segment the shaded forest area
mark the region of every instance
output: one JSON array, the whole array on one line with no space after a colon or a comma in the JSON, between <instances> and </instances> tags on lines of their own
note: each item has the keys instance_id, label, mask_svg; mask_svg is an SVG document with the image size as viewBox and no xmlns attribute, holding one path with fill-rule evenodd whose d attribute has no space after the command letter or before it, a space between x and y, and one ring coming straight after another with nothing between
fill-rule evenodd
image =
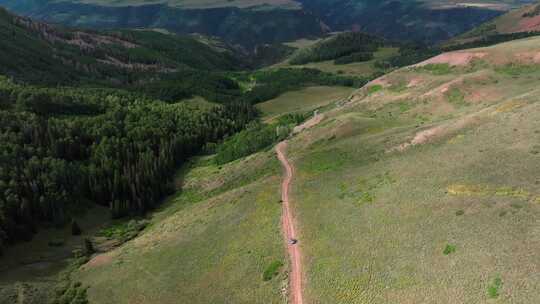
<instances>
[{"instance_id":1,"label":"shaded forest area","mask_svg":"<svg viewBox=\"0 0 540 304\"><path fill-rule=\"evenodd\" d=\"M30 239L40 224L46 222L55 225L65 224L73 212L84 210L91 201L110 207L113 217L143 213L156 205L162 197L171 191L169 182L176 169L187 158L198 152L207 142L215 142L240 130L257 115L251 105L235 103L204 109L179 103L171 104L122 91L106 89L49 89L18 85L4 78L0 82L0 243L5 244Z\"/></svg>"}]
</instances>

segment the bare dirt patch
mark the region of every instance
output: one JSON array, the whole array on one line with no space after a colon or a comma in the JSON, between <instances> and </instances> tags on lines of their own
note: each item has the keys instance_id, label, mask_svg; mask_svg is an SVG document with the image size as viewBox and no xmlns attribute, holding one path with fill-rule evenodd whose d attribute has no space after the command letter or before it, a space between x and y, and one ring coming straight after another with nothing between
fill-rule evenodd
<instances>
[{"instance_id":1,"label":"bare dirt patch","mask_svg":"<svg viewBox=\"0 0 540 304\"><path fill-rule=\"evenodd\" d=\"M419 77L415 77L417 78L412 78L409 82L406 87L409 88L413 88L417 86L422 83L423 83L424 79L423 79Z\"/></svg>"},{"instance_id":2,"label":"bare dirt patch","mask_svg":"<svg viewBox=\"0 0 540 304\"><path fill-rule=\"evenodd\" d=\"M517 61L522 64L529 64L533 63L536 64L540 64L540 52L521 52L523 53L518 53L516 56Z\"/></svg>"},{"instance_id":3,"label":"bare dirt patch","mask_svg":"<svg viewBox=\"0 0 540 304\"><path fill-rule=\"evenodd\" d=\"M526 18L520 21L519 23L520 27L520 31L536 31L540 30L540 14L539 16L535 16L530 18Z\"/></svg>"},{"instance_id":4,"label":"bare dirt patch","mask_svg":"<svg viewBox=\"0 0 540 304\"><path fill-rule=\"evenodd\" d=\"M325 116L322 114L316 114L316 115L307 121L300 125L295 127L293 130L293 134L296 134L301 132L305 130L313 127L318 124L323 120Z\"/></svg>"},{"instance_id":5,"label":"bare dirt patch","mask_svg":"<svg viewBox=\"0 0 540 304\"><path fill-rule=\"evenodd\" d=\"M472 60L477 59L481 59L485 57L488 53L484 52L451 52L449 53L445 53L432 58L418 64L415 66L423 66L431 64L447 64L451 66L464 66L469 64Z\"/></svg>"},{"instance_id":6,"label":"bare dirt patch","mask_svg":"<svg viewBox=\"0 0 540 304\"><path fill-rule=\"evenodd\" d=\"M89 268L94 268L98 267L112 263L113 259L113 258L110 253L104 253L95 256L87 263L80 268L83 270Z\"/></svg>"},{"instance_id":7,"label":"bare dirt patch","mask_svg":"<svg viewBox=\"0 0 540 304\"><path fill-rule=\"evenodd\" d=\"M367 87L375 85L379 85L383 87L387 87L390 86L390 83L386 77L387 76L382 76L368 83L365 87Z\"/></svg>"},{"instance_id":8,"label":"bare dirt patch","mask_svg":"<svg viewBox=\"0 0 540 304\"><path fill-rule=\"evenodd\" d=\"M398 151L404 151L410 147L418 145L425 144L444 137L463 129L470 126L475 125L480 123L482 117L483 111L477 113L469 115L465 117L454 122L452 122L433 127L416 133L413 139L389 150L387 152Z\"/></svg>"},{"instance_id":9,"label":"bare dirt patch","mask_svg":"<svg viewBox=\"0 0 540 304\"><path fill-rule=\"evenodd\" d=\"M443 84L423 94L421 97L425 98L427 97L431 97L441 95L449 91L450 88L456 85L461 84L463 83L464 77L457 77L459 78L454 79Z\"/></svg>"}]
</instances>

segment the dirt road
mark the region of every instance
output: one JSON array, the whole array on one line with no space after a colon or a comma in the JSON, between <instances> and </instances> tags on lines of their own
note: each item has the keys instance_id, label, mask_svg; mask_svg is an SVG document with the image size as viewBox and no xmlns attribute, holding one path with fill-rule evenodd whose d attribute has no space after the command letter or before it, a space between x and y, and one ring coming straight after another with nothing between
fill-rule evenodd
<instances>
[{"instance_id":1,"label":"dirt road","mask_svg":"<svg viewBox=\"0 0 540 304\"><path fill-rule=\"evenodd\" d=\"M290 240L297 239L292 211L290 207L289 198L289 189L293 176L293 169L286 157L287 142L285 141L278 144L276 147L277 156L285 170L285 176L282 182L282 204L283 208L282 215L282 227L287 248L291 264L291 270L289 279L290 299L290 304L303 304L302 287L302 268L299 244L291 244Z\"/></svg>"}]
</instances>

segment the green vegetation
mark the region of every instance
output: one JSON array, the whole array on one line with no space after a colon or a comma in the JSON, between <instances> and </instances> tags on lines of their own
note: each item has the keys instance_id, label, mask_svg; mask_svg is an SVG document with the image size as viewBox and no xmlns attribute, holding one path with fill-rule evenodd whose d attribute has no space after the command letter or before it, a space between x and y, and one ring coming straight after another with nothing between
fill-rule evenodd
<instances>
[{"instance_id":1,"label":"green vegetation","mask_svg":"<svg viewBox=\"0 0 540 304\"><path fill-rule=\"evenodd\" d=\"M62 304L66 303L75 304L88 304L87 295L87 288L82 287L80 282L75 282L68 285L64 288L57 288L56 292L56 298L50 303L55 304Z\"/></svg>"},{"instance_id":2,"label":"green vegetation","mask_svg":"<svg viewBox=\"0 0 540 304\"><path fill-rule=\"evenodd\" d=\"M465 97L461 90L457 88L451 88L446 94L447 97L449 102L454 105L458 107L468 105L465 101Z\"/></svg>"},{"instance_id":3,"label":"green vegetation","mask_svg":"<svg viewBox=\"0 0 540 304\"><path fill-rule=\"evenodd\" d=\"M367 83L369 78L365 77L356 77L336 75L331 73L326 73L316 69L304 68L299 69L295 68L279 68L281 69L262 70L254 73L253 77L257 84L241 98L242 100L251 104L255 104L270 100L277 97L286 92L312 86L336 86L353 87L358 88Z\"/></svg>"},{"instance_id":4,"label":"green vegetation","mask_svg":"<svg viewBox=\"0 0 540 304\"><path fill-rule=\"evenodd\" d=\"M193 106L178 104L169 104L120 91L93 89L45 89L17 84L2 78L0 85L2 108L0 112L1 165L0 184L0 225L4 243L30 239L38 221L47 221L60 225L70 221L70 210L77 210L87 201L94 201L109 207L113 217L142 213L156 206L161 198L171 192L168 183L177 168L186 159L199 151L205 143L218 141L224 136L239 130L255 116L255 110L248 105L233 104L203 110Z\"/></svg>"},{"instance_id":5,"label":"green vegetation","mask_svg":"<svg viewBox=\"0 0 540 304\"><path fill-rule=\"evenodd\" d=\"M269 281L279 274L279 270L282 266L283 268L283 262L279 261L274 261L266 268L263 274L263 280L265 281Z\"/></svg>"},{"instance_id":6,"label":"green vegetation","mask_svg":"<svg viewBox=\"0 0 540 304\"><path fill-rule=\"evenodd\" d=\"M400 46L397 54L388 58L377 60L375 63L375 67L379 69L384 71L406 66L412 65L425 60L429 58L433 57L441 53L440 49L427 47L423 45L414 43L407 43Z\"/></svg>"},{"instance_id":7,"label":"green vegetation","mask_svg":"<svg viewBox=\"0 0 540 304\"><path fill-rule=\"evenodd\" d=\"M464 39L470 36L477 38L472 41L466 42L460 42L459 38L455 43L453 43L448 45L443 48L444 51L448 51L473 48L484 47L506 42L530 37L539 36L540 33L535 31L531 31L511 33L484 33L480 32L473 32L467 35L464 35ZM489 27L484 29L488 32L494 28Z\"/></svg>"},{"instance_id":8,"label":"green vegetation","mask_svg":"<svg viewBox=\"0 0 540 304\"><path fill-rule=\"evenodd\" d=\"M268 281L263 281L263 274L272 261L286 261L280 225L281 206L276 203L280 197L279 184L282 171L273 151L259 153L249 158L217 166L212 156L198 157L187 163L177 176L176 184L182 185L152 217L148 226L140 236L107 254L112 259L99 265L86 267L78 272L74 279L90 287L87 292L90 303L115 304L135 303L141 299L154 303L174 304L179 303L203 304L210 303L256 303L263 299L265 303L279 304L286 300L281 291L287 274L284 264L278 274Z\"/></svg>"},{"instance_id":9,"label":"green vegetation","mask_svg":"<svg viewBox=\"0 0 540 304\"><path fill-rule=\"evenodd\" d=\"M99 236L103 236L109 239L115 239L121 242L125 242L134 238L148 225L148 221L144 220L136 219L132 219L128 221L123 221L120 223L114 224L100 230L98 233Z\"/></svg>"},{"instance_id":10,"label":"green vegetation","mask_svg":"<svg viewBox=\"0 0 540 304\"><path fill-rule=\"evenodd\" d=\"M538 52L539 38L534 38L478 50L485 54L482 71L466 68L455 68L448 74L437 75L410 68L398 70L386 75L382 94L367 96L368 87L353 95L345 108L334 107L320 124L289 140L289 157L295 164L295 178L291 201L296 202L297 214L301 214L302 252L306 265L305 295L310 301L321 303L385 303L390 300L397 303L419 303L433 301L440 303L488 303L487 289L494 277L486 274L499 274L505 285L496 283L499 296L495 301L538 302L540 298L534 290L540 286L535 274L530 271L530 265L536 265L536 257L530 254L540 248L524 248L519 244L534 242L540 190L537 173L540 168L538 156L530 153L540 129L539 93L535 74L519 74L513 78L496 71L495 59L508 58L524 52ZM454 107L444 102L448 96L440 90L447 85L462 93L479 95L465 107ZM401 112L401 103L407 103L412 107ZM401 87L398 93L391 90L393 86Z\"/></svg>"},{"instance_id":11,"label":"green vegetation","mask_svg":"<svg viewBox=\"0 0 540 304\"><path fill-rule=\"evenodd\" d=\"M423 70L429 72L435 75L445 75L451 73L452 70L449 64L445 63L446 64L428 64L421 67L418 69Z\"/></svg>"},{"instance_id":12,"label":"green vegetation","mask_svg":"<svg viewBox=\"0 0 540 304\"><path fill-rule=\"evenodd\" d=\"M217 164L224 164L249 155L268 147L288 134L285 133L279 136L275 125L268 125L256 124L243 131L239 132L219 146L215 160Z\"/></svg>"},{"instance_id":13,"label":"green vegetation","mask_svg":"<svg viewBox=\"0 0 540 304\"><path fill-rule=\"evenodd\" d=\"M335 35L321 41L307 48L302 49L295 53L289 62L294 65L300 65L312 62L317 62L336 59L336 63L342 64L361 61L365 61L369 60L373 57L373 53L383 46L383 41L379 38L359 32L348 32Z\"/></svg>"},{"instance_id":14,"label":"green vegetation","mask_svg":"<svg viewBox=\"0 0 540 304\"><path fill-rule=\"evenodd\" d=\"M516 76L538 72L538 68L534 65L512 64L508 64L506 65L497 67L495 70L496 72L510 76Z\"/></svg>"},{"instance_id":15,"label":"green vegetation","mask_svg":"<svg viewBox=\"0 0 540 304\"><path fill-rule=\"evenodd\" d=\"M382 85L373 85L369 87L368 88L367 90L369 95L376 93L382 90L383 89Z\"/></svg>"},{"instance_id":16,"label":"green vegetation","mask_svg":"<svg viewBox=\"0 0 540 304\"><path fill-rule=\"evenodd\" d=\"M277 122L268 125L257 123L238 133L226 140L218 147L215 159L216 163L220 165L236 160L262 150L284 139L289 135L291 128L304 121L305 116L301 114L288 114L279 118Z\"/></svg>"},{"instance_id":17,"label":"green vegetation","mask_svg":"<svg viewBox=\"0 0 540 304\"><path fill-rule=\"evenodd\" d=\"M500 277L496 277L488 286L487 293L488 291L488 297L492 299L498 298L500 294L500 290L502 287L503 283L501 278Z\"/></svg>"},{"instance_id":18,"label":"green vegetation","mask_svg":"<svg viewBox=\"0 0 540 304\"><path fill-rule=\"evenodd\" d=\"M141 92L148 96L170 102L176 102L198 96L202 97L209 102L220 103L228 103L236 101L241 98L242 93L238 83L233 80L223 73L209 71L191 70L184 70L184 71L165 74L157 81L153 81L141 87L137 85L133 89Z\"/></svg>"},{"instance_id":19,"label":"green vegetation","mask_svg":"<svg viewBox=\"0 0 540 304\"><path fill-rule=\"evenodd\" d=\"M374 58L374 54L372 51L371 53L367 52L357 52L359 53L354 53L349 55L338 58L334 61L336 65L340 65L347 64L355 62L363 62L371 60Z\"/></svg>"},{"instance_id":20,"label":"green vegetation","mask_svg":"<svg viewBox=\"0 0 540 304\"><path fill-rule=\"evenodd\" d=\"M418 303L432 298L443 303L457 301L475 303L486 301L486 284L481 274L511 272L515 279L505 281L505 289L514 290L512 301L537 300L537 282L529 270L536 260L522 244L533 244L539 197L537 144L529 141L540 131L536 84L526 67L491 67L487 61L480 77L467 69L453 69L448 65L429 65L423 69L407 69L386 75L388 85L374 85L361 92L379 93L375 99L360 95L324 108L330 98L311 99L319 91L306 89L321 85L334 97L333 86L340 86L339 100L376 75L353 77L304 68L253 70L235 70L235 57L228 48L210 42L198 53L200 39L144 31L84 32L80 40L111 39L83 61L80 48L58 40L51 58L81 60L81 66L58 60L62 68L48 79L39 60L29 60L29 74L12 66L5 72L15 79L0 78L0 248L10 246L20 251L28 248L19 243L52 226L59 233L42 238L49 251L18 259L1 269L5 274L0 279L11 282L20 278L21 272L36 273L44 268L42 279L31 284L49 292L53 274L65 265L46 268L73 253L77 259L52 295L52 303L258 303L283 303L287 272L280 228L279 186L282 172L271 145L288 136L290 157L295 166L293 197L300 219L306 276L305 295L311 303L377 303L387 301ZM343 54L334 63L356 61L371 67L375 60L381 71L410 63L441 51L416 45L400 45L400 52L381 59L376 53L348 49L340 43L316 55ZM312 109L328 110L320 124L289 138L291 128L305 120ZM115 220L99 217L96 227L87 225L82 215L96 203L107 207ZM0 289L0 302L30 295L25 285ZM274 101L292 91L311 98L285 106ZM254 103L265 113L265 101L272 105L275 115L264 124L258 121ZM484 99L459 109L444 102L444 96L454 105L463 105L471 87ZM498 298L504 284L499 277L487 285L488 297ZM464 77L445 93L434 90L454 76ZM15 36L36 37L18 24ZM130 66L100 62L111 57ZM460 255L448 240L459 240ZM9 52L24 44L15 38ZM197 95L196 101L179 102ZM277 58L288 50L277 49ZM75 33L66 30L67 41ZM102 63L111 70L100 71Z\"/></svg>"},{"instance_id":21,"label":"green vegetation","mask_svg":"<svg viewBox=\"0 0 540 304\"><path fill-rule=\"evenodd\" d=\"M443 251L444 256L445 255L449 255L453 253L455 253L456 249L456 246L455 245L447 244Z\"/></svg>"},{"instance_id":22,"label":"green vegetation","mask_svg":"<svg viewBox=\"0 0 540 304\"><path fill-rule=\"evenodd\" d=\"M327 106L327 105L337 101L346 99L356 89L349 87L316 86L285 93L276 98L270 100L256 105L256 107L260 112L264 119L273 119L285 114L292 113L300 113L312 111L317 108Z\"/></svg>"},{"instance_id":23,"label":"green vegetation","mask_svg":"<svg viewBox=\"0 0 540 304\"><path fill-rule=\"evenodd\" d=\"M88 304L87 293L88 287L83 286L81 282L73 280L73 273L82 265L88 261L87 257L82 257L78 258L75 258L70 261L68 267L59 274L59 281L50 295L47 303L54 304ZM45 301L47 299L40 299L41 301Z\"/></svg>"},{"instance_id":24,"label":"green vegetation","mask_svg":"<svg viewBox=\"0 0 540 304\"><path fill-rule=\"evenodd\" d=\"M0 9L0 36L5 46L0 51L0 74L11 76L28 82L50 85L65 84L82 84L86 86L96 84L108 86L125 85L154 78L161 73L174 70L226 70L237 69L243 66L230 49L219 50L194 38L160 33L155 31L79 31L56 27L12 15L3 9Z\"/></svg>"},{"instance_id":25,"label":"green vegetation","mask_svg":"<svg viewBox=\"0 0 540 304\"><path fill-rule=\"evenodd\" d=\"M307 14L298 8L298 3L292 0L286 1L293 4L293 9L280 0L278 5L261 5L265 2L271 3L276 1L252 0L181 0L154 0L150 1L142 0L113 1L109 0L91 1L70 0L66 1L46 0L33 1L1 0L1 4L17 13L29 16L39 14L40 18L50 23L61 24L72 27L97 29L110 28L129 28L134 29L151 28L166 32L186 35L196 33L212 37L217 37L233 45L240 45L247 49L251 50L257 45L276 43L307 37L319 36L323 34L319 19L312 14Z\"/></svg>"}]
</instances>

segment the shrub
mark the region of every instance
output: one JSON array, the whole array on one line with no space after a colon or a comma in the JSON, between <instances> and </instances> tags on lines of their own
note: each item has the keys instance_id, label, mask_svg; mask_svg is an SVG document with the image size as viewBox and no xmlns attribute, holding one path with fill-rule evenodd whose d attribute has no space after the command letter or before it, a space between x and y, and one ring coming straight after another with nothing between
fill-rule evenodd
<instances>
[{"instance_id":1,"label":"shrub","mask_svg":"<svg viewBox=\"0 0 540 304\"><path fill-rule=\"evenodd\" d=\"M442 63L440 64L428 64L422 67L421 66L421 70L424 70L429 72L433 74L434 75L445 75L450 73L451 72L451 68L449 64L447 63Z\"/></svg>"},{"instance_id":2,"label":"shrub","mask_svg":"<svg viewBox=\"0 0 540 304\"><path fill-rule=\"evenodd\" d=\"M266 281L270 281L271 279L279 274L279 270L283 265L284 264L280 261L279 261L275 260L277 261L272 262L265 270L263 274L263 280Z\"/></svg>"},{"instance_id":3,"label":"shrub","mask_svg":"<svg viewBox=\"0 0 540 304\"><path fill-rule=\"evenodd\" d=\"M444 255L448 255L454 253L456 250L456 246L454 245L448 244L443 251L443 252Z\"/></svg>"},{"instance_id":4,"label":"shrub","mask_svg":"<svg viewBox=\"0 0 540 304\"><path fill-rule=\"evenodd\" d=\"M502 284L503 284L502 280L500 277L496 277L488 287L488 297L494 299L499 297L500 293L500 289L502 288Z\"/></svg>"},{"instance_id":5,"label":"shrub","mask_svg":"<svg viewBox=\"0 0 540 304\"><path fill-rule=\"evenodd\" d=\"M465 101L465 97L463 93L458 89L457 88L453 88L449 90L446 95L448 99L449 102L457 106L463 106L468 104Z\"/></svg>"},{"instance_id":6,"label":"shrub","mask_svg":"<svg viewBox=\"0 0 540 304\"><path fill-rule=\"evenodd\" d=\"M134 238L148 225L148 221L143 219L139 220L133 219L128 222L123 222L109 226L99 231L99 235L106 237L109 239L115 239L120 241L125 242Z\"/></svg>"},{"instance_id":7,"label":"shrub","mask_svg":"<svg viewBox=\"0 0 540 304\"><path fill-rule=\"evenodd\" d=\"M85 238L84 241L85 254L88 256L89 255L91 255L96 252L95 251L92 241L88 238Z\"/></svg>"},{"instance_id":8,"label":"shrub","mask_svg":"<svg viewBox=\"0 0 540 304\"><path fill-rule=\"evenodd\" d=\"M368 87L368 93L369 95L373 94L382 90L384 88L380 85L375 85Z\"/></svg>"},{"instance_id":9,"label":"shrub","mask_svg":"<svg viewBox=\"0 0 540 304\"><path fill-rule=\"evenodd\" d=\"M218 147L218 152L215 159L216 163L220 165L233 161L252 154L268 147L277 141L277 133L274 125L270 125L256 124L245 130L238 133L227 140L223 144Z\"/></svg>"}]
</instances>

